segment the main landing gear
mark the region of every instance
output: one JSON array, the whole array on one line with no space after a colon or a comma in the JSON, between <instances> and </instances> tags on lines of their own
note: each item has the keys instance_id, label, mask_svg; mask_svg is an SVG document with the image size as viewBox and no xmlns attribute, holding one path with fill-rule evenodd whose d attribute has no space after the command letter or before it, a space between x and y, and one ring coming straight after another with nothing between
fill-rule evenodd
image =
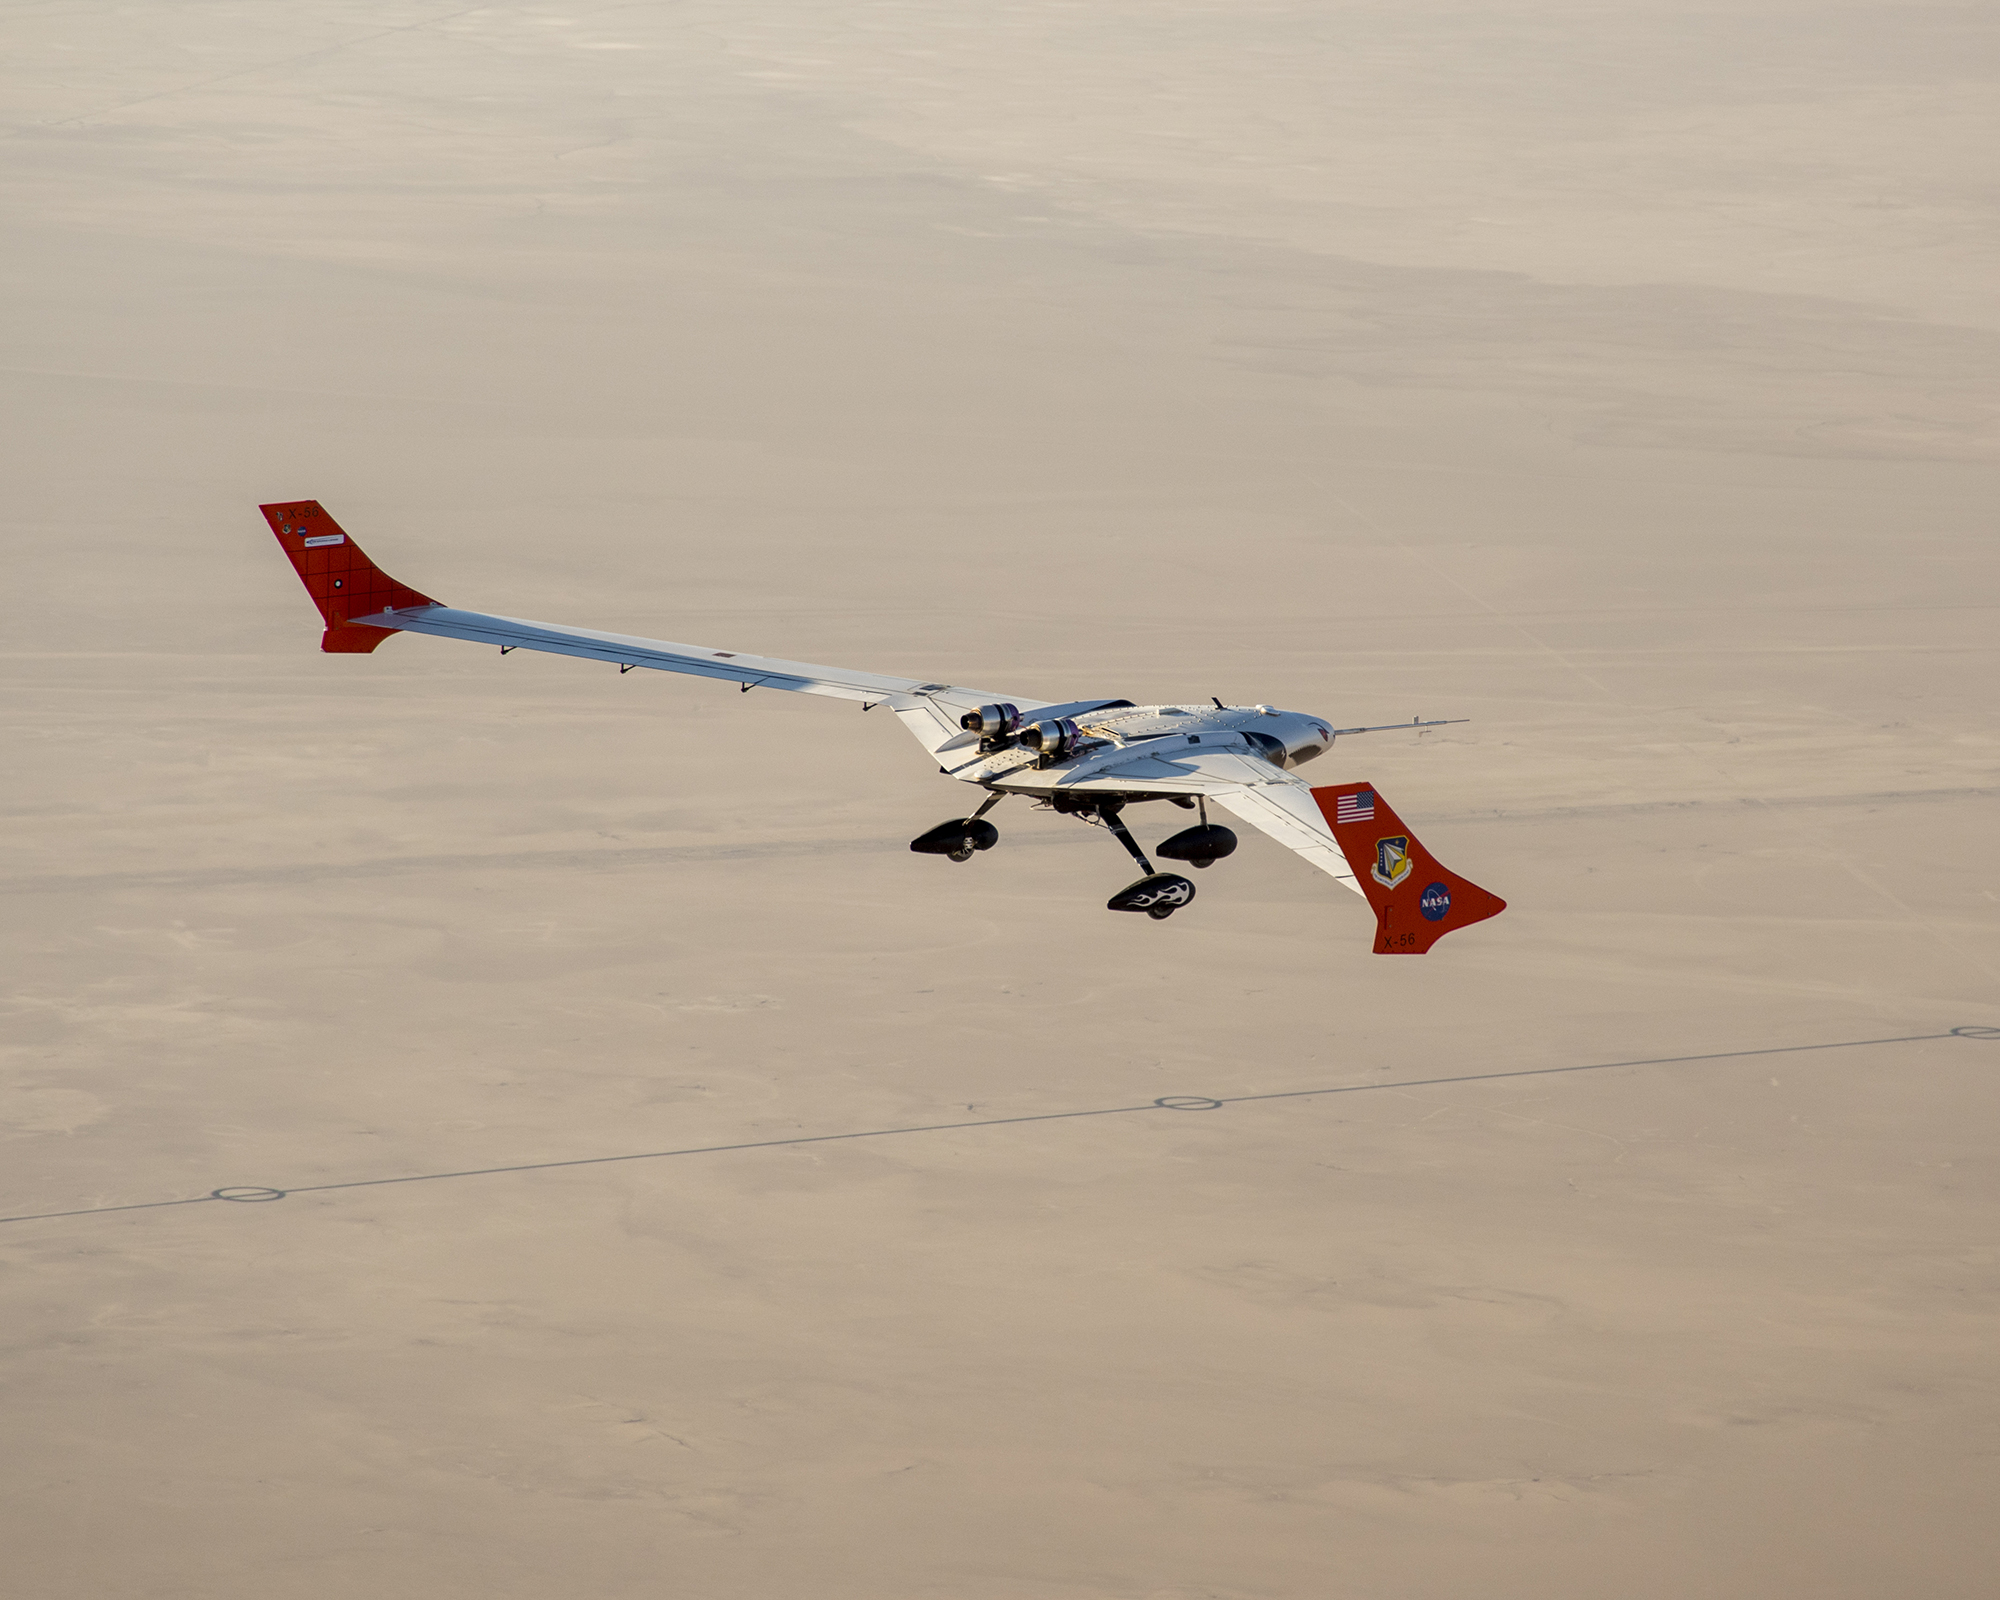
<instances>
[{"instance_id":1,"label":"main landing gear","mask_svg":"<svg viewBox=\"0 0 2000 1600\"><path fill-rule=\"evenodd\" d=\"M1077 795L1058 791L1046 802L1060 814L1075 815L1114 834L1145 875L1107 900L1107 910L1142 913L1155 920L1164 920L1195 897L1195 887L1189 879L1174 873L1157 871L1122 820L1126 800L1115 795ZM960 863L998 843L998 829L982 819L1005 795L995 791L972 816L943 822L910 842L914 853L941 855ZM1177 833L1158 846L1158 855L1202 869L1234 852L1238 839L1231 829L1207 823L1205 800L1168 796L1184 807L1200 806L1201 824Z\"/></svg>"},{"instance_id":2,"label":"main landing gear","mask_svg":"<svg viewBox=\"0 0 2000 1600\"><path fill-rule=\"evenodd\" d=\"M989 850L999 841L998 829L982 819L1005 796L997 792L992 794L972 816L942 823L911 841L910 850L916 853L942 855L960 864L969 860L975 852Z\"/></svg>"}]
</instances>

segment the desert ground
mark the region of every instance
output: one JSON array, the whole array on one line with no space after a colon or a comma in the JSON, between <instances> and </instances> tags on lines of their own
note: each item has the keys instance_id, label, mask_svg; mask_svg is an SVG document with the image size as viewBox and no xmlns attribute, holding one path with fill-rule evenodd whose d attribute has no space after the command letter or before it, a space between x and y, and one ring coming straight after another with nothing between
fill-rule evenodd
<instances>
[{"instance_id":1,"label":"desert ground","mask_svg":"<svg viewBox=\"0 0 2000 1600\"><path fill-rule=\"evenodd\" d=\"M1813 3L759 3L24 0L0 15L6 590L0 1243L0 1591L22 1599L1487 1600L1991 1596L2000 1555L2000 177L2000 16L1991 7ZM1364 903L1253 831L1169 923L1106 913L1131 866L1104 834L1009 800L997 849L961 867L905 848L965 802L886 712L414 636L337 657L255 506L312 496L399 579L465 607L1062 699L1267 701L1352 723L1463 716L1464 725L1343 740L1306 777L1372 780L1445 862L1511 903L1421 959L1374 957Z\"/></svg>"}]
</instances>

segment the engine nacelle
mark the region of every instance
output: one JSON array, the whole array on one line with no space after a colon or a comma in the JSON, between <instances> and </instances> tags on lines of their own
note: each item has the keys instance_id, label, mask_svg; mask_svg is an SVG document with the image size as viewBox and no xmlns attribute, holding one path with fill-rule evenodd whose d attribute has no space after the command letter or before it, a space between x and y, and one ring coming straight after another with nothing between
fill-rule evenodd
<instances>
[{"instance_id":1,"label":"engine nacelle","mask_svg":"<svg viewBox=\"0 0 2000 1600\"><path fill-rule=\"evenodd\" d=\"M1083 736L1075 719L1059 718L1030 724L1019 732L1018 741L1024 747L1037 753L1040 767L1051 766L1076 750Z\"/></svg>"},{"instance_id":2,"label":"engine nacelle","mask_svg":"<svg viewBox=\"0 0 2000 1600\"><path fill-rule=\"evenodd\" d=\"M1184 861L1197 868L1204 868L1234 852L1238 843L1237 835L1227 827L1212 824L1190 828L1174 835L1157 846L1154 853L1166 859Z\"/></svg>"},{"instance_id":3,"label":"engine nacelle","mask_svg":"<svg viewBox=\"0 0 2000 1600\"><path fill-rule=\"evenodd\" d=\"M1012 703L996 703L982 706L961 716L961 729L981 735L979 749L982 754L1008 747L1021 729L1021 713Z\"/></svg>"},{"instance_id":4,"label":"engine nacelle","mask_svg":"<svg viewBox=\"0 0 2000 1600\"><path fill-rule=\"evenodd\" d=\"M961 728L967 731L991 735L1018 731L1020 724L1020 713L1014 705L1006 703L984 705L961 716Z\"/></svg>"}]
</instances>

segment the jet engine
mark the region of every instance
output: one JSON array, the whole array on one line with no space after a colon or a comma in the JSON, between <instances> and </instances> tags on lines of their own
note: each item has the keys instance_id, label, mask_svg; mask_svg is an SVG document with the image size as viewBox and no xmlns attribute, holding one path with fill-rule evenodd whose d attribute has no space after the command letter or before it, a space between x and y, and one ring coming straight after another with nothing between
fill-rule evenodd
<instances>
[{"instance_id":1,"label":"jet engine","mask_svg":"<svg viewBox=\"0 0 2000 1600\"><path fill-rule=\"evenodd\" d=\"M1203 868L1233 853L1238 843L1237 835L1227 827L1212 824L1189 828L1174 835L1157 846L1154 853L1167 859L1187 862L1194 867Z\"/></svg>"},{"instance_id":2,"label":"jet engine","mask_svg":"<svg viewBox=\"0 0 2000 1600\"><path fill-rule=\"evenodd\" d=\"M1038 766L1045 768L1054 764L1075 751L1083 737L1075 719L1059 718L1035 723L1022 729L1018 736L1019 744L1039 754Z\"/></svg>"},{"instance_id":3,"label":"jet engine","mask_svg":"<svg viewBox=\"0 0 2000 1600\"><path fill-rule=\"evenodd\" d=\"M982 754L1006 748L1021 728L1021 714L1012 703L986 704L961 716L961 729L981 735L979 749Z\"/></svg>"}]
</instances>

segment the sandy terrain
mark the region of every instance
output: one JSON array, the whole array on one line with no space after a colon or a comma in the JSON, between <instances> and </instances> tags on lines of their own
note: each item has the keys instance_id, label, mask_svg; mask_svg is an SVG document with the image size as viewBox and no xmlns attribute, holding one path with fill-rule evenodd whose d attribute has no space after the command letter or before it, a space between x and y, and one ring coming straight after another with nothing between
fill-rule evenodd
<instances>
[{"instance_id":1,"label":"sandy terrain","mask_svg":"<svg viewBox=\"0 0 2000 1600\"><path fill-rule=\"evenodd\" d=\"M0 1223L0 1592L24 1598L997 1600L1990 1596L2000 1555L2000 1036L2000 949L2000 186L2000 28L1991 9L1848 5L745 5L39 2L0 15L0 271L6 338L4 912ZM315 495L399 578L463 606L1061 697L1265 699L1357 723L1424 713L1470 725L1342 744L1311 775L1374 779L1444 860L1512 904L1420 961L1371 957L1363 904L1257 835L1166 925L1104 912L1128 865L1102 835L1009 801L1000 849L960 868L904 848L962 804L895 724L845 705L413 637L333 658L255 503ZM375 1185L369 1181L674 1150L649 1159ZM293 1190L268 1204L201 1199L220 1185Z\"/></svg>"}]
</instances>

